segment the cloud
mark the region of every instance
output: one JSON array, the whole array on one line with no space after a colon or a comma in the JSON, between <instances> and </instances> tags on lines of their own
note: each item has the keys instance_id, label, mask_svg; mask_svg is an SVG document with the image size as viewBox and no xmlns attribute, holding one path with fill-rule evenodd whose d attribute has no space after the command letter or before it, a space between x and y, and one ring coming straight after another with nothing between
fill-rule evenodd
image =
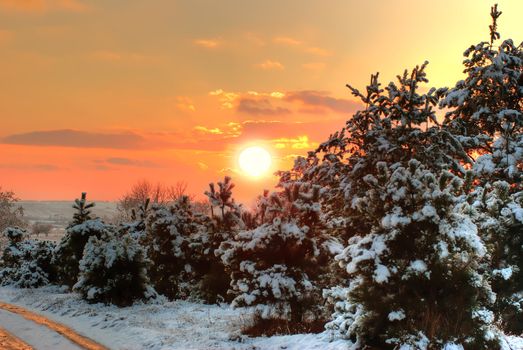
<instances>
[{"instance_id":1,"label":"cloud","mask_svg":"<svg viewBox=\"0 0 523 350\"><path fill-rule=\"evenodd\" d=\"M206 134L220 135L224 134L224 130L223 132L220 128L208 128L204 126L196 126L194 129L199 132Z\"/></svg>"},{"instance_id":2,"label":"cloud","mask_svg":"<svg viewBox=\"0 0 523 350\"><path fill-rule=\"evenodd\" d=\"M98 164L98 168L102 168L109 169L108 165L125 166L133 167L150 168L157 168L161 166L159 164L146 160L139 160L121 157L112 157L104 160L94 160Z\"/></svg>"},{"instance_id":3,"label":"cloud","mask_svg":"<svg viewBox=\"0 0 523 350\"><path fill-rule=\"evenodd\" d=\"M273 42L284 45L291 46L299 46L303 44L303 42L301 41L290 37L280 36L281 37L277 37L273 38Z\"/></svg>"},{"instance_id":4,"label":"cloud","mask_svg":"<svg viewBox=\"0 0 523 350\"><path fill-rule=\"evenodd\" d=\"M12 12L33 13L43 13L59 11L71 12L78 13L85 12L90 8L85 4L77 0L0 0L0 10Z\"/></svg>"},{"instance_id":5,"label":"cloud","mask_svg":"<svg viewBox=\"0 0 523 350\"><path fill-rule=\"evenodd\" d=\"M190 98L186 96L177 96L176 98L177 102L176 107L177 105L177 108L183 111L188 111L192 112L196 111L196 108L191 98Z\"/></svg>"},{"instance_id":6,"label":"cloud","mask_svg":"<svg viewBox=\"0 0 523 350\"><path fill-rule=\"evenodd\" d=\"M238 175L242 173L238 170L239 169L228 167L227 168L223 168L219 170L219 174L220 173L227 175Z\"/></svg>"},{"instance_id":7,"label":"cloud","mask_svg":"<svg viewBox=\"0 0 523 350\"><path fill-rule=\"evenodd\" d=\"M46 172L60 170L60 167L57 166L53 164L41 163L37 164L0 164L0 168L4 169L25 170L42 171Z\"/></svg>"},{"instance_id":8,"label":"cloud","mask_svg":"<svg viewBox=\"0 0 523 350\"><path fill-rule=\"evenodd\" d=\"M273 37L273 43L289 47L293 47L298 49L306 53L318 56L331 56L332 52L322 48L316 46L312 46L305 42L291 37L283 36Z\"/></svg>"},{"instance_id":9,"label":"cloud","mask_svg":"<svg viewBox=\"0 0 523 350\"><path fill-rule=\"evenodd\" d=\"M218 47L222 44L220 40L214 39L197 39L193 41L193 44L197 46L209 49L213 49Z\"/></svg>"},{"instance_id":10,"label":"cloud","mask_svg":"<svg viewBox=\"0 0 523 350\"><path fill-rule=\"evenodd\" d=\"M132 133L101 133L89 132L67 129L62 130L37 131L19 134L9 135L0 139L0 143L9 144L43 146L58 146L67 147L90 148L136 149L147 148L158 146L158 144L154 145L149 142L142 136Z\"/></svg>"},{"instance_id":11,"label":"cloud","mask_svg":"<svg viewBox=\"0 0 523 350\"><path fill-rule=\"evenodd\" d=\"M240 95L236 93L232 92L227 92L221 89L219 89L209 92L209 95L218 97L220 102L223 109L230 109L234 108L234 102Z\"/></svg>"},{"instance_id":12,"label":"cloud","mask_svg":"<svg viewBox=\"0 0 523 350\"><path fill-rule=\"evenodd\" d=\"M197 162L197 164L201 171L202 170L208 170L209 166L206 164L202 162Z\"/></svg>"},{"instance_id":13,"label":"cloud","mask_svg":"<svg viewBox=\"0 0 523 350\"><path fill-rule=\"evenodd\" d=\"M256 65L258 67L264 70L284 70L284 65L277 61L267 60L263 62Z\"/></svg>"},{"instance_id":14,"label":"cloud","mask_svg":"<svg viewBox=\"0 0 523 350\"><path fill-rule=\"evenodd\" d=\"M305 52L315 55L320 56L331 56L332 54L333 53L325 49L317 47L309 47L305 49Z\"/></svg>"},{"instance_id":15,"label":"cloud","mask_svg":"<svg viewBox=\"0 0 523 350\"><path fill-rule=\"evenodd\" d=\"M241 135L241 128L242 128L240 123L230 122L222 126L221 128L217 127L211 128L203 126L197 125L199 126L194 127L194 131L199 135L211 135L213 136L218 135L222 135L225 137L236 137Z\"/></svg>"},{"instance_id":16,"label":"cloud","mask_svg":"<svg viewBox=\"0 0 523 350\"><path fill-rule=\"evenodd\" d=\"M345 118L337 118L335 119L326 119L321 121L305 122L295 122L272 120L261 120L259 121L249 120L242 123L242 138L249 139L255 138L272 140L279 139L284 143L283 139L297 139L306 134L309 140L326 140L329 134L340 129L344 126Z\"/></svg>"},{"instance_id":17,"label":"cloud","mask_svg":"<svg viewBox=\"0 0 523 350\"><path fill-rule=\"evenodd\" d=\"M246 91L248 92L229 92L222 89L218 89L213 91L209 92L209 96L217 96L221 104L222 109L231 109L235 108L237 101L247 98L258 98L262 97L278 99L283 99L286 94L278 91L268 92Z\"/></svg>"},{"instance_id":18,"label":"cloud","mask_svg":"<svg viewBox=\"0 0 523 350\"><path fill-rule=\"evenodd\" d=\"M311 143L307 135L303 135L295 138L278 138L271 140L271 141L277 149L283 149L288 148L300 150L303 149L312 149L318 146L318 143Z\"/></svg>"},{"instance_id":19,"label":"cloud","mask_svg":"<svg viewBox=\"0 0 523 350\"><path fill-rule=\"evenodd\" d=\"M270 116L286 114L292 113L289 109L281 107L273 106L271 102L267 99L256 99L244 98L240 100L237 110L243 113L253 115L261 115Z\"/></svg>"},{"instance_id":20,"label":"cloud","mask_svg":"<svg viewBox=\"0 0 523 350\"><path fill-rule=\"evenodd\" d=\"M290 92L285 95L285 100L290 101L298 101L302 103L307 107L320 107L320 109L314 109L305 110L313 113L322 112L321 109L326 109L340 113L351 113L362 107L360 103L352 100L336 98L327 95L327 93L319 91L308 90L306 91L302 91Z\"/></svg>"},{"instance_id":21,"label":"cloud","mask_svg":"<svg viewBox=\"0 0 523 350\"><path fill-rule=\"evenodd\" d=\"M218 97L223 109L235 109L239 112L251 115L262 116L264 115L269 116L289 114L299 115L299 113L315 114L324 114L329 112L342 113L351 113L362 107L361 103L348 99L339 98L331 96L328 92L311 90L284 92L275 91L269 92L259 92L255 91L239 92L228 92L221 89L219 89L209 92L209 95ZM313 63L307 69L321 69L324 65Z\"/></svg>"}]
</instances>

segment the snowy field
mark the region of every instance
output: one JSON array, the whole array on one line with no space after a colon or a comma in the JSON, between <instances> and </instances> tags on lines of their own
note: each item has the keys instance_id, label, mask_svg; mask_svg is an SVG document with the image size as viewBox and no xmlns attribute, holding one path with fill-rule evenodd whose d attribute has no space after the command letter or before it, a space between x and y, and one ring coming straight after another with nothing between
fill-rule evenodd
<instances>
[{"instance_id":1,"label":"snowy field","mask_svg":"<svg viewBox=\"0 0 523 350\"><path fill-rule=\"evenodd\" d=\"M45 287L37 289L17 289L6 287L0 287L0 301L18 305L40 314L54 321L67 325L82 334L114 350L126 350L221 349L250 349L293 349L298 350L317 349L334 350L351 349L347 341L335 340L327 333L251 338L241 336L239 329L251 316L249 311L232 310L228 305L207 305L183 301L165 302L154 304L136 304L132 307L122 308L100 304L89 304L73 293L64 293L59 287ZM10 325L16 330L16 323ZM521 347L516 349L523 349L523 341Z\"/></svg>"},{"instance_id":2,"label":"snowy field","mask_svg":"<svg viewBox=\"0 0 523 350\"><path fill-rule=\"evenodd\" d=\"M49 235L40 235L40 237L32 237L55 241L59 241L63 235L66 227L69 223L74 212L72 207L73 201L70 201L21 201L17 203L24 209L24 217L30 225L37 223L43 223L52 225L52 229ZM117 213L116 202L97 202L92 211L97 216L109 222Z\"/></svg>"}]
</instances>

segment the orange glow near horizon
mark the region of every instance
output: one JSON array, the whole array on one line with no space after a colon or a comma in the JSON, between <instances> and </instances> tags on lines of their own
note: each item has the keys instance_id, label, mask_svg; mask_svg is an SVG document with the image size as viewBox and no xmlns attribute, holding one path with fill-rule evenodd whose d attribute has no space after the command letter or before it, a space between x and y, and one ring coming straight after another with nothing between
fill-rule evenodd
<instances>
[{"instance_id":1,"label":"orange glow near horizon","mask_svg":"<svg viewBox=\"0 0 523 350\"><path fill-rule=\"evenodd\" d=\"M336 130L361 106L345 87L346 82L362 90L368 82L370 74L379 71L382 84L386 84L404 70L428 60L428 86L451 86L462 77L462 52L472 44L488 40L490 2L444 0L436 2L334 0L328 3L293 0L252 2L202 0L197 2L160 0L124 3L111 0L50 0L28 1L0 0L0 121L0 187L12 190L24 200L73 200L84 190L94 200L116 200L141 178L170 185L183 180L188 183L188 191L200 198L210 182L216 182L228 174L236 184L235 199L249 204L265 188L272 190L278 179L271 175L256 178L244 175L238 165L238 153L250 144L266 149L272 156L270 171L290 168L296 155L305 155ZM503 39L512 38L517 44L523 40L521 21L523 2L516 0L500 0L499 30Z\"/></svg>"}]
</instances>

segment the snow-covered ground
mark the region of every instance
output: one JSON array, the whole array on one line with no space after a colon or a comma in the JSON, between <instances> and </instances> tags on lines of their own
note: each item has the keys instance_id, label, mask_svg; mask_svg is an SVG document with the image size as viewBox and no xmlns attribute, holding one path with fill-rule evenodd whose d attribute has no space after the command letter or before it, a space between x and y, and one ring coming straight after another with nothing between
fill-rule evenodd
<instances>
[{"instance_id":1,"label":"snow-covered ground","mask_svg":"<svg viewBox=\"0 0 523 350\"><path fill-rule=\"evenodd\" d=\"M76 294L67 292L58 287L50 286L37 289L19 289L8 287L0 287L0 301L21 306L55 321L66 325L83 335L96 341L114 350L228 349L235 350L291 349L300 350L316 349L333 350L351 350L350 342L338 339L333 339L328 333L250 338L240 334L241 325L248 321L251 315L250 310L233 310L227 305L207 305L183 301L163 302L144 304L140 303L124 308L100 304L88 304ZM14 316L0 310L1 326L14 334L21 335L19 330L24 328L23 322L17 322L18 316ZM44 339L49 342L59 342L64 340L53 338L53 332L45 333L45 329L36 326L34 334L27 330L29 339ZM523 350L523 338L513 337L506 337L507 344L503 345L502 350ZM55 349L70 349L66 346Z\"/></svg>"},{"instance_id":2,"label":"snow-covered ground","mask_svg":"<svg viewBox=\"0 0 523 350\"><path fill-rule=\"evenodd\" d=\"M0 327L4 329L10 333L15 335L29 345L36 349L63 350L82 350L83 348L75 344L65 337L55 332L51 331L46 327L26 319L19 315L4 310L0 310Z\"/></svg>"},{"instance_id":3,"label":"snow-covered ground","mask_svg":"<svg viewBox=\"0 0 523 350\"><path fill-rule=\"evenodd\" d=\"M250 317L250 311L233 310L228 305L207 305L183 301L165 302L154 304L136 304L132 307L122 308L100 304L89 304L73 293L67 293L57 287L45 287L37 289L20 289L0 287L0 301L22 306L57 322L67 325L79 333L115 350L131 350L214 349L250 349L288 349L305 350L310 349L343 350L351 348L349 344L342 340L333 340L327 333L251 338L240 335L240 328Z\"/></svg>"}]
</instances>

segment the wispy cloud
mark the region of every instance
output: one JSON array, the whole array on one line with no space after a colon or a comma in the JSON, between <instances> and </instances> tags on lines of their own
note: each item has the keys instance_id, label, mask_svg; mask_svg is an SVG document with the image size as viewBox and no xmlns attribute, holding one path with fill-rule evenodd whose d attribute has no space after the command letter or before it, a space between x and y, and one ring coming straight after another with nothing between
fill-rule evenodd
<instances>
[{"instance_id":1,"label":"wispy cloud","mask_svg":"<svg viewBox=\"0 0 523 350\"><path fill-rule=\"evenodd\" d=\"M5 164L0 164L0 168L3 169L23 170L42 171L47 172L59 170L61 168L53 164L44 163L30 164L23 164L7 163L3 163Z\"/></svg>"},{"instance_id":2,"label":"wispy cloud","mask_svg":"<svg viewBox=\"0 0 523 350\"><path fill-rule=\"evenodd\" d=\"M264 70L284 70L284 68L285 68L283 64L277 61L270 60L268 59L261 63L255 65L258 67Z\"/></svg>"},{"instance_id":3,"label":"wispy cloud","mask_svg":"<svg viewBox=\"0 0 523 350\"><path fill-rule=\"evenodd\" d=\"M294 38L286 36L278 36L273 38L273 42L276 44L289 47L293 47L302 51L306 53L318 56L331 56L332 52L323 48L317 46L311 45L304 41Z\"/></svg>"},{"instance_id":4,"label":"wispy cloud","mask_svg":"<svg viewBox=\"0 0 523 350\"><path fill-rule=\"evenodd\" d=\"M36 131L25 133L10 135L4 137L0 139L0 143L9 144L43 146L56 146L86 148L103 148L126 149L132 149L153 148L159 145L154 145L146 140L143 136L132 133L98 133L66 129L64 130Z\"/></svg>"},{"instance_id":5,"label":"wispy cloud","mask_svg":"<svg viewBox=\"0 0 523 350\"><path fill-rule=\"evenodd\" d=\"M290 101L298 101L307 107L319 107L320 109L310 109L309 112L321 112L321 109L325 109L335 112L342 113L351 113L362 107L360 103L352 100L337 98L328 95L326 92L309 90L302 91L290 92L286 93L285 100Z\"/></svg>"},{"instance_id":6,"label":"wispy cloud","mask_svg":"<svg viewBox=\"0 0 523 350\"><path fill-rule=\"evenodd\" d=\"M204 170L204 171L209 169L209 166L205 163L201 162L197 162L197 164L200 170Z\"/></svg>"},{"instance_id":7,"label":"wispy cloud","mask_svg":"<svg viewBox=\"0 0 523 350\"><path fill-rule=\"evenodd\" d=\"M176 103L177 108L183 111L188 111L192 112L196 111L196 107L192 99L186 96L178 96L176 97L177 105Z\"/></svg>"},{"instance_id":8,"label":"wispy cloud","mask_svg":"<svg viewBox=\"0 0 523 350\"><path fill-rule=\"evenodd\" d=\"M259 116L258 115L270 116L288 114L292 112L288 109L283 107L275 106L267 99L255 99L245 98L240 100L237 110L242 113Z\"/></svg>"},{"instance_id":9,"label":"wispy cloud","mask_svg":"<svg viewBox=\"0 0 523 350\"><path fill-rule=\"evenodd\" d=\"M271 141L277 149L283 149L288 148L296 150L307 149L312 149L318 146L318 143L310 142L308 135L303 135L295 138L278 138L271 140Z\"/></svg>"},{"instance_id":10,"label":"wispy cloud","mask_svg":"<svg viewBox=\"0 0 523 350\"><path fill-rule=\"evenodd\" d=\"M332 54L333 53L325 49L318 47L308 47L304 50L308 53L319 56L331 56Z\"/></svg>"},{"instance_id":11,"label":"wispy cloud","mask_svg":"<svg viewBox=\"0 0 523 350\"><path fill-rule=\"evenodd\" d=\"M219 89L209 92L209 96L217 96L221 104L222 109L234 109L243 100L248 99L259 98L282 99L285 97L285 93L277 91L267 92L250 91L244 92L233 92L225 91L222 89Z\"/></svg>"},{"instance_id":12,"label":"wispy cloud","mask_svg":"<svg viewBox=\"0 0 523 350\"><path fill-rule=\"evenodd\" d=\"M194 127L194 131L198 134L203 135L222 135L226 137L236 137L241 135L241 124L236 122L231 122L219 127L208 127L199 125Z\"/></svg>"},{"instance_id":13,"label":"wispy cloud","mask_svg":"<svg viewBox=\"0 0 523 350\"><path fill-rule=\"evenodd\" d=\"M222 45L222 41L217 39L197 39L193 41L193 44L197 46L209 49L214 49Z\"/></svg>"},{"instance_id":14,"label":"wispy cloud","mask_svg":"<svg viewBox=\"0 0 523 350\"><path fill-rule=\"evenodd\" d=\"M259 116L270 116L297 113L317 114L329 112L342 113L342 114L351 113L362 107L360 103L353 100L334 97L328 92L323 91L309 90L286 92L272 91L274 92L259 92L255 91L239 92L228 92L221 89L209 92L209 95L218 97L223 109L235 109L239 112L245 114ZM322 69L321 65L307 67L310 69Z\"/></svg>"},{"instance_id":15,"label":"wispy cloud","mask_svg":"<svg viewBox=\"0 0 523 350\"><path fill-rule=\"evenodd\" d=\"M279 44L290 46L298 46L303 45L303 42L294 38L290 37L283 36L279 36L274 38L273 37L273 42Z\"/></svg>"},{"instance_id":16,"label":"wispy cloud","mask_svg":"<svg viewBox=\"0 0 523 350\"><path fill-rule=\"evenodd\" d=\"M221 89L219 89L209 92L209 95L218 97L220 102L221 102L221 107L224 109L233 109L235 100L239 98L241 96L237 93L233 92L227 92Z\"/></svg>"},{"instance_id":17,"label":"wispy cloud","mask_svg":"<svg viewBox=\"0 0 523 350\"><path fill-rule=\"evenodd\" d=\"M194 129L199 132L206 134L220 135L224 134L224 131L219 128L208 128L204 126L196 126Z\"/></svg>"},{"instance_id":18,"label":"wispy cloud","mask_svg":"<svg viewBox=\"0 0 523 350\"><path fill-rule=\"evenodd\" d=\"M160 165L151 161L147 160L141 160L122 157L112 157L107 159L99 160L95 160L95 163L99 166L109 168L109 165L116 166L136 167L145 168L157 168L161 167Z\"/></svg>"}]
</instances>

